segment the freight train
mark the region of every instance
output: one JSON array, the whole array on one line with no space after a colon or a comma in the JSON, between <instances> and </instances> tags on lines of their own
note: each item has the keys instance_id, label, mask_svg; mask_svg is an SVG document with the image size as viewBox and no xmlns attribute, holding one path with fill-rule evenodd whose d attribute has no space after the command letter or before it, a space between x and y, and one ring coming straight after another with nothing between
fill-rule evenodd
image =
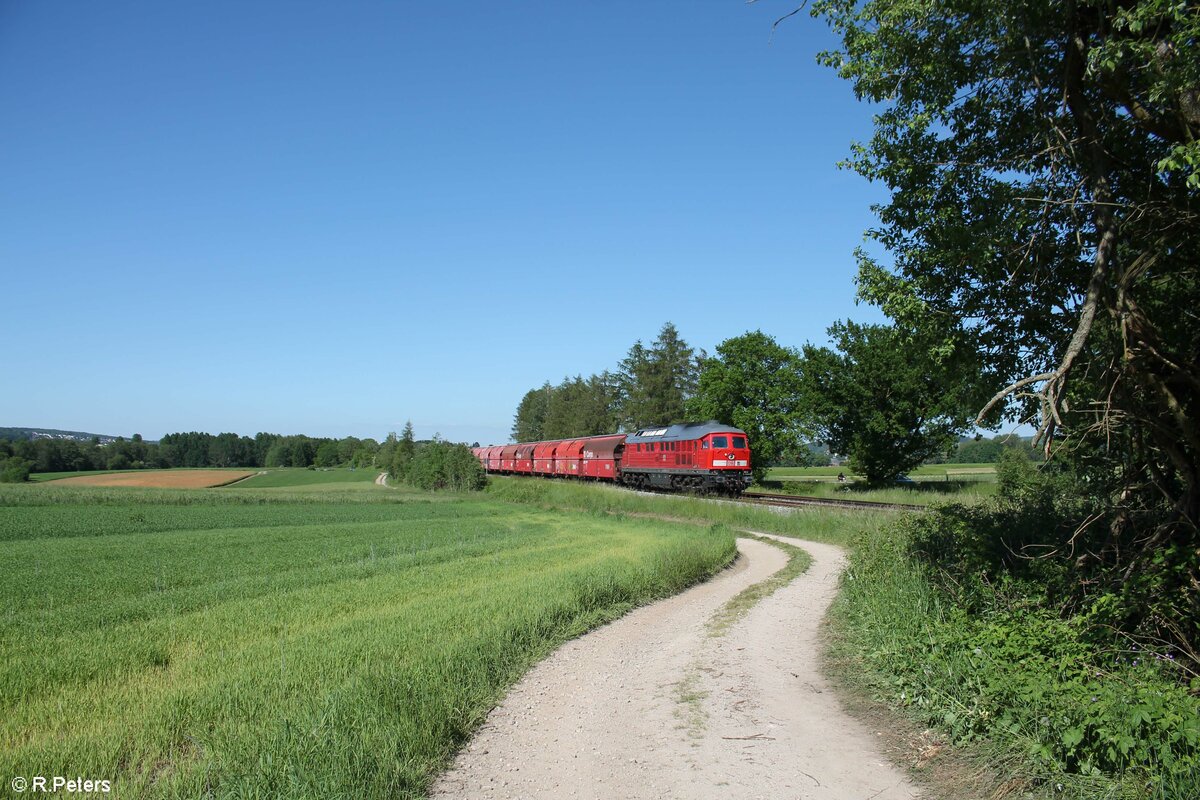
<instances>
[{"instance_id":1,"label":"freight train","mask_svg":"<svg viewBox=\"0 0 1200 800\"><path fill-rule=\"evenodd\" d=\"M571 439L475 448L473 452L488 473L526 475L608 481L641 489L652 488L686 491L712 491L739 495L751 482L749 441L744 431L714 422L642 429L630 434L612 434Z\"/></svg>"}]
</instances>

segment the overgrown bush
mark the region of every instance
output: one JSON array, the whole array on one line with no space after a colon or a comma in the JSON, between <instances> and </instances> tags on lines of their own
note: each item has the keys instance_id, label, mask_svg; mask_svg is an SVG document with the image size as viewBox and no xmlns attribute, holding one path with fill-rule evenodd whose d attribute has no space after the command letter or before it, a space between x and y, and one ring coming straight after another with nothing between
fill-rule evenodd
<instances>
[{"instance_id":1,"label":"overgrown bush","mask_svg":"<svg viewBox=\"0 0 1200 800\"><path fill-rule=\"evenodd\" d=\"M436 440L416 448L411 458L406 462L402 475L396 476L412 486L427 490L478 491L487 485L487 476L480 462L465 445Z\"/></svg>"},{"instance_id":2,"label":"overgrown bush","mask_svg":"<svg viewBox=\"0 0 1200 800\"><path fill-rule=\"evenodd\" d=\"M0 463L0 483L19 483L28 481L33 462L27 460L19 457L11 457Z\"/></svg>"},{"instance_id":3,"label":"overgrown bush","mask_svg":"<svg viewBox=\"0 0 1200 800\"><path fill-rule=\"evenodd\" d=\"M1125 615L1121 596L1100 586L1080 589L1080 575L1064 545L1077 525L1077 496L1056 477L1047 477L1014 462L1002 469L1001 497L977 506L943 506L864 535L853 554L838 612L852 657L863 662L877 687L893 702L909 708L959 742L987 739L1001 742L1024 757L1038 776L1075 785L1076 796L1107 796L1200 797L1200 682L1169 647L1151 648L1113 623Z\"/></svg>"}]
</instances>

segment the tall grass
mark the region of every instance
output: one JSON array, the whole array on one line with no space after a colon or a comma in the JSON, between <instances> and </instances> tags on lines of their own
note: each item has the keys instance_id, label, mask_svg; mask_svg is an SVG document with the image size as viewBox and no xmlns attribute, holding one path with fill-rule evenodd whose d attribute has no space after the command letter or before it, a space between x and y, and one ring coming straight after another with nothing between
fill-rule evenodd
<instances>
[{"instance_id":1,"label":"tall grass","mask_svg":"<svg viewBox=\"0 0 1200 800\"><path fill-rule=\"evenodd\" d=\"M7 577L0 589L0 772L7 776L70 775L112 780L120 797L415 797L511 682L557 644L640 603L676 592L727 564L734 554L732 536L724 529L533 509L487 499L391 502L389 492L359 501L267 494L252 503L253 493L40 489L52 502L18 489L0 492L0 568Z\"/></svg>"},{"instance_id":2,"label":"tall grass","mask_svg":"<svg viewBox=\"0 0 1200 800\"><path fill-rule=\"evenodd\" d=\"M1168 662L1137 653L1116 655L1099 651L1083 620L1066 618L1032 599L1002 576L994 576L995 602L982 611L969 613L938 587L926 567L913 556L907 526L898 524L866 532L854 543L842 587L831 611L833 642L830 659L841 678L915 717L921 725L934 727L955 743L972 745L972 754L986 755L1004 776L996 797L1020 790L1023 796L1097 800L1101 798L1151 798L1169 800L1200 797L1200 703L1175 681Z\"/></svg>"},{"instance_id":3,"label":"tall grass","mask_svg":"<svg viewBox=\"0 0 1200 800\"><path fill-rule=\"evenodd\" d=\"M917 479L940 480L948 477L952 479L972 476L982 480L995 480L995 463L945 463L922 465L909 472L909 476ZM840 474L854 477L848 466L821 466L819 467L774 467L769 469L769 479L796 478L806 479L825 478L835 478Z\"/></svg>"},{"instance_id":4,"label":"tall grass","mask_svg":"<svg viewBox=\"0 0 1200 800\"><path fill-rule=\"evenodd\" d=\"M845 545L862 531L873 529L894 516L895 512L828 509L777 509L689 495L640 493L606 484L536 478L494 476L489 479L488 494L493 498L551 509L575 510L603 514L647 515L723 525Z\"/></svg>"},{"instance_id":5,"label":"tall grass","mask_svg":"<svg viewBox=\"0 0 1200 800\"><path fill-rule=\"evenodd\" d=\"M806 497L920 505L949 502L974 503L996 495L998 486L994 481L943 481L931 482L919 481L909 485L899 485L882 488L875 488L860 484L810 480L788 479L789 480L767 481L754 489Z\"/></svg>"}]
</instances>

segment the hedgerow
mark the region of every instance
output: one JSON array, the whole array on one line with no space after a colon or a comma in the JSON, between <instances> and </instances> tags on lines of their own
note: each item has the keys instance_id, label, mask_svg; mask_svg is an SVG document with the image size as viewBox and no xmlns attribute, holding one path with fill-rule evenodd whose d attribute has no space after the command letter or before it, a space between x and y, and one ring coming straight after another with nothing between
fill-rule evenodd
<instances>
[{"instance_id":1,"label":"hedgerow","mask_svg":"<svg viewBox=\"0 0 1200 800\"><path fill-rule=\"evenodd\" d=\"M960 743L989 740L1023 760L1031 784L1041 783L1057 796L1200 798L1200 682L1167 647L1153 648L1110 625L1118 598L1110 592L1083 597L1063 590L1070 582L1062 561L1031 557L1039 526L1054 525L1058 519L1049 506L1015 501L1011 495L976 507L944 506L859 535L835 614L843 637L839 654L860 663L877 692Z\"/></svg>"}]
</instances>

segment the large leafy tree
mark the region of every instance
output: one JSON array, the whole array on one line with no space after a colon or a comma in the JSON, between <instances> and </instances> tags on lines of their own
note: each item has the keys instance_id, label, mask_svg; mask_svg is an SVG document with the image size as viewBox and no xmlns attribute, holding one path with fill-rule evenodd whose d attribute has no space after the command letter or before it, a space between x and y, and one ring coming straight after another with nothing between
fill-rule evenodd
<instances>
[{"instance_id":1,"label":"large leafy tree","mask_svg":"<svg viewBox=\"0 0 1200 800\"><path fill-rule=\"evenodd\" d=\"M984 368L1000 389L982 407L981 421L1009 412L1034 421L1046 449L1073 458L1098 498L1092 524L1064 544L1118 587L1134 575L1165 616L1186 619L1171 634L1184 643L1200 643L1200 317L1200 16L1195 3L1163 0L824 0L815 7L842 37L843 48L823 58L853 83L858 97L880 104L872 139L854 148L850 166L891 190L874 235L895 258L892 266L861 256L860 292L902 323L938 335L967 330L979 338Z\"/></svg>"},{"instance_id":2,"label":"large leafy tree","mask_svg":"<svg viewBox=\"0 0 1200 800\"><path fill-rule=\"evenodd\" d=\"M688 404L689 415L694 419L712 419L741 428L748 433L753 450L755 470L761 474L769 464L777 460L786 452L797 452L802 443L800 355L794 350L781 346L771 337L758 330L725 340L716 347L716 355L703 361L696 394Z\"/></svg>"},{"instance_id":3,"label":"large leafy tree","mask_svg":"<svg viewBox=\"0 0 1200 800\"><path fill-rule=\"evenodd\" d=\"M833 325L829 332L838 350L805 345L801 370L804 408L832 452L850 455L850 467L874 484L890 481L935 455L945 453L968 427L976 383L963 379L971 373L973 359L967 349L940 355L922 339L893 327L846 322Z\"/></svg>"}]
</instances>

